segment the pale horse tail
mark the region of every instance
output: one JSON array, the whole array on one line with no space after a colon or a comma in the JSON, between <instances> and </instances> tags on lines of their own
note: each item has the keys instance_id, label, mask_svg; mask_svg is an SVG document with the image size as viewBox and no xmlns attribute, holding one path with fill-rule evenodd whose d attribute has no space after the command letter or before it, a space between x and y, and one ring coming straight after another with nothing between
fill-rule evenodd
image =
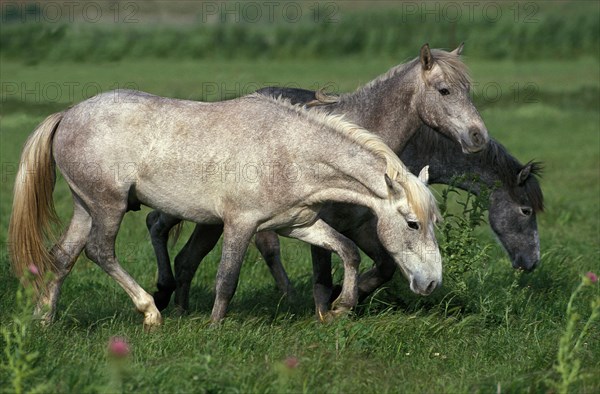
<instances>
[{"instance_id":1,"label":"pale horse tail","mask_svg":"<svg viewBox=\"0 0 600 394\"><path fill-rule=\"evenodd\" d=\"M55 238L52 234L52 226L59 221L55 209L52 195L55 181L54 161L52 155L52 140L57 127L63 116L63 112L50 115L43 121L29 137L23 149L18 172L15 180L13 204L8 233L9 247L13 271L20 278L28 268L32 272L38 271L32 284L37 292L45 291L45 281L48 277L48 272L55 272L54 260L47 246L48 240L54 243Z\"/></svg>"}]
</instances>

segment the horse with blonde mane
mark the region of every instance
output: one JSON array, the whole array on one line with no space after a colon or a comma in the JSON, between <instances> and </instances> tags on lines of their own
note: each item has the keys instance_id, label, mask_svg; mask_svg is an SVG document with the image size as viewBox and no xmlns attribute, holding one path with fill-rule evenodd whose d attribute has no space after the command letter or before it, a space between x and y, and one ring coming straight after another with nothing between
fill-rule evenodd
<instances>
[{"instance_id":1,"label":"horse with blonde mane","mask_svg":"<svg viewBox=\"0 0 600 394\"><path fill-rule=\"evenodd\" d=\"M224 227L223 249L216 279L216 297L211 316L213 323L222 320L236 288L243 258L250 240L257 231L273 231L337 253L345 264L343 289L332 310L318 310L321 315L343 313L357 304L359 255L355 245L320 219L318 214L322 206L330 201L365 206L378 217L377 233L386 250L409 278L414 291L428 295L442 280L441 260L434 233L434 224L438 215L435 200L425 183L426 171L418 178L410 173L380 138L336 115L307 111L283 101L257 94L226 102L206 103L160 97L141 92L118 90L93 97L60 113L49 116L32 134L24 147L15 185L13 207L9 231L12 265L20 276L29 264L34 263L40 272L38 310L48 322L55 314L61 286L82 251L123 287L144 317L144 326L158 326L162 320L152 298L121 266L115 254L115 240L125 213L146 205L178 219ZM62 173L72 193L74 209L70 224L52 249L46 249L51 219L55 216L53 204L54 166ZM126 165L134 166L127 176L120 176L115 170ZM44 281L47 271L53 274L48 282ZM263 119L257 123L247 119Z\"/></svg>"}]
</instances>

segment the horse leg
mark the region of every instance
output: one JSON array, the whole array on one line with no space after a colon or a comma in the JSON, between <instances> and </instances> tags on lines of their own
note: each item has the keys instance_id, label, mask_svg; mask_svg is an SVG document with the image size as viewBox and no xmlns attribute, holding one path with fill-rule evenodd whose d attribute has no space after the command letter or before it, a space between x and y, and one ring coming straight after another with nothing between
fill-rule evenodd
<instances>
[{"instance_id":1,"label":"horse leg","mask_svg":"<svg viewBox=\"0 0 600 394\"><path fill-rule=\"evenodd\" d=\"M92 224L85 250L87 256L97 264L123 288L133 301L137 310L144 315L144 326L147 328L160 325L162 321L160 313L156 307L152 296L146 292L142 288L120 265L115 255L115 242L117 233L126 210L126 206L124 206L116 212L105 209L99 214L92 214Z\"/></svg>"},{"instance_id":2,"label":"horse leg","mask_svg":"<svg viewBox=\"0 0 600 394\"><path fill-rule=\"evenodd\" d=\"M329 304L335 300L332 299L332 283L333 285L331 262L331 251L312 245L311 246L311 253L313 265L313 294L317 316L324 316L330 309ZM336 295L336 299L341 293L341 285Z\"/></svg>"},{"instance_id":3,"label":"horse leg","mask_svg":"<svg viewBox=\"0 0 600 394\"><path fill-rule=\"evenodd\" d=\"M175 258L175 275L177 286L175 292L175 305L181 312L189 310L189 294L192 280L197 269L202 260L214 247L218 241L223 231L223 225L207 225L197 224L192 234L184 247Z\"/></svg>"},{"instance_id":4,"label":"horse leg","mask_svg":"<svg viewBox=\"0 0 600 394\"><path fill-rule=\"evenodd\" d=\"M236 290L245 253L249 243L256 230L256 225L252 224L238 223L231 223L224 226L224 232L222 251L222 255L217 274L215 291L216 295L211 316L211 320L213 324L222 321L226 313L229 304Z\"/></svg>"},{"instance_id":5,"label":"horse leg","mask_svg":"<svg viewBox=\"0 0 600 394\"><path fill-rule=\"evenodd\" d=\"M158 275L157 284L157 290L153 295L155 303L158 309L162 311L168 306L172 294L176 289L176 282L171 268L171 264L168 249L168 243L170 230L182 220L156 211L152 211L147 215L146 220L147 227L150 234L151 240L157 260Z\"/></svg>"},{"instance_id":6,"label":"horse leg","mask_svg":"<svg viewBox=\"0 0 600 394\"><path fill-rule=\"evenodd\" d=\"M278 237L275 232L267 231L259 232L255 235L255 244L265 261L279 289L284 295L291 296L294 291L286 272L281 262L280 245Z\"/></svg>"},{"instance_id":7,"label":"horse leg","mask_svg":"<svg viewBox=\"0 0 600 394\"><path fill-rule=\"evenodd\" d=\"M360 261L360 255L356 246L352 241L336 231L322 220L319 219L311 225L303 227L298 227L290 229L284 231L284 235L302 240L311 244L334 252L339 255L343 262L344 266L344 280L340 296L334 301L332 311L317 310L318 317L322 320L328 319L329 316L335 316L346 312L355 307L358 301L358 269ZM313 261L313 270L316 272L325 272L321 268L315 265L319 262ZM316 302L321 302L321 300L316 300Z\"/></svg>"},{"instance_id":8,"label":"horse leg","mask_svg":"<svg viewBox=\"0 0 600 394\"><path fill-rule=\"evenodd\" d=\"M385 252L385 257L375 261L374 267L362 273L359 278L359 301L362 301L370 295L378 288L385 283L391 280L396 269L395 263L391 257Z\"/></svg>"},{"instance_id":9,"label":"horse leg","mask_svg":"<svg viewBox=\"0 0 600 394\"><path fill-rule=\"evenodd\" d=\"M35 315L41 316L43 323L50 323L54 318L62 284L64 280L71 270L86 243L91 226L91 217L82 205L78 198L74 195L74 211L69 226L59 241L53 248L51 252L55 260L55 274L49 281L46 291L40 295L35 310Z\"/></svg>"},{"instance_id":10,"label":"horse leg","mask_svg":"<svg viewBox=\"0 0 600 394\"><path fill-rule=\"evenodd\" d=\"M358 287L359 291L359 301L363 301L378 288L385 283L391 280L396 269L396 265L393 259L387 252L376 235L376 218L365 223L351 232L347 234L366 255L373 260L374 266L360 275Z\"/></svg>"}]
</instances>

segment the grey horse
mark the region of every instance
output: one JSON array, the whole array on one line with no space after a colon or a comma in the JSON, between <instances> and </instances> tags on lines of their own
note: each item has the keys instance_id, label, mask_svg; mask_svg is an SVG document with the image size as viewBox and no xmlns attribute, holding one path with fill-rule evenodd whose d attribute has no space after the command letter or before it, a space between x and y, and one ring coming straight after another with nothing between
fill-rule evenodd
<instances>
[{"instance_id":1,"label":"grey horse","mask_svg":"<svg viewBox=\"0 0 600 394\"><path fill-rule=\"evenodd\" d=\"M32 261L40 272L37 283L40 293L37 310L47 322L54 317L61 286L82 251L122 286L144 317L144 326L158 326L162 320L153 300L120 265L115 254L115 240L123 217L128 210L139 210L141 203L177 218L205 224L223 226L224 239L222 255L216 279L216 297L211 316L213 323L222 320L236 288L243 258L250 239L258 231L273 231L340 254L345 269L343 289L331 315L345 312L357 304L359 255L355 245L317 217L321 207L329 201L366 206L380 218L377 227L378 236L410 281L413 291L427 295L442 282L441 260L434 233L434 225L439 213L433 196L425 184L426 169L420 179L411 174L380 138L336 115L307 111L297 106L259 94L220 103L206 103L160 97L141 92L121 90L98 95L64 111L50 116L31 134L23 150L15 187L9 235L13 268L20 275ZM72 193L74 210L69 226L53 249L48 251L45 246L51 220L55 217L52 195L55 166L61 171ZM44 279L48 271L54 275L48 284Z\"/></svg>"}]
</instances>

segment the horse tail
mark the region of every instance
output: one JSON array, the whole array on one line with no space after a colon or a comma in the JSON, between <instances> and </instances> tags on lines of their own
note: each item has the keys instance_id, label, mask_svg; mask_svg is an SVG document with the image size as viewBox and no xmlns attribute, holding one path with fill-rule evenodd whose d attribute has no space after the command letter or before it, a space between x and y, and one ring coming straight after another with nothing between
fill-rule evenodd
<instances>
[{"instance_id":1,"label":"horse tail","mask_svg":"<svg viewBox=\"0 0 600 394\"><path fill-rule=\"evenodd\" d=\"M174 246L177 242L180 237L181 233L183 229L184 221L181 221L172 227L169 234L171 245L172 246Z\"/></svg>"},{"instance_id":2,"label":"horse tail","mask_svg":"<svg viewBox=\"0 0 600 394\"><path fill-rule=\"evenodd\" d=\"M45 280L49 272L55 272L54 260L46 245L47 240L55 241L52 231L52 225L59 222L55 209L52 195L55 181L54 161L52 155L52 142L54 134L64 114L60 112L47 117L28 138L23 149L14 187L14 197L8 233L10 254L13 270L18 277L22 277L26 269L34 273L33 287L38 292L45 290Z\"/></svg>"}]
</instances>

